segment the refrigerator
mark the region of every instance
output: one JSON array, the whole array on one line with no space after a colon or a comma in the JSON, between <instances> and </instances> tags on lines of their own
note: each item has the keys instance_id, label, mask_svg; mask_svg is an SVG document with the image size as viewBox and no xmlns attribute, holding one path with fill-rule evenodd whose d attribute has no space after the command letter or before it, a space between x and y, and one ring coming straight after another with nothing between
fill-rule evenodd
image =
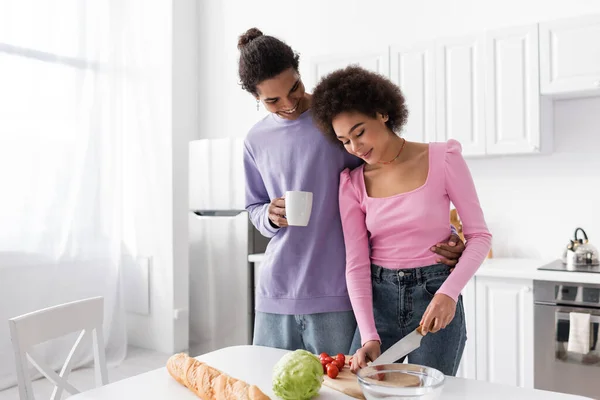
<instances>
[{"instance_id":1,"label":"refrigerator","mask_svg":"<svg viewBox=\"0 0 600 400\"><path fill-rule=\"evenodd\" d=\"M191 355L198 355L228 346L251 344L254 324L254 275L253 266L248 259L249 255L265 252L268 240L254 228L245 209L245 185L243 161L243 138L222 138L196 140L189 143L189 291L190 295L189 310L189 350Z\"/></svg>"}]
</instances>

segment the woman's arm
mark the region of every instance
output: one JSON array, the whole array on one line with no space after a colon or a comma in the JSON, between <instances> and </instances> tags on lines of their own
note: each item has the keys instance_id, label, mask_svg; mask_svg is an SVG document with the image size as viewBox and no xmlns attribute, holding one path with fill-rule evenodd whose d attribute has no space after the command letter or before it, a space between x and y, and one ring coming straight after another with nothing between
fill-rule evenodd
<instances>
[{"instance_id":1,"label":"woman's arm","mask_svg":"<svg viewBox=\"0 0 600 400\"><path fill-rule=\"evenodd\" d=\"M361 336L362 344L372 340L380 340L376 330L373 311L371 278L369 240L365 220L365 214L361 206L358 195L352 183L349 170L345 169L340 175L339 203L346 253L346 279L348 290L354 313L356 317Z\"/></svg>"},{"instance_id":2,"label":"woman's arm","mask_svg":"<svg viewBox=\"0 0 600 400\"><path fill-rule=\"evenodd\" d=\"M457 301L459 295L485 259L491 247L492 236L487 227L472 177L467 165L461 153L461 144L455 140L449 140L447 144L445 172L446 191L451 201L456 208L463 224L463 231L466 241L466 247L453 272L437 292L448 296Z\"/></svg>"}]
</instances>

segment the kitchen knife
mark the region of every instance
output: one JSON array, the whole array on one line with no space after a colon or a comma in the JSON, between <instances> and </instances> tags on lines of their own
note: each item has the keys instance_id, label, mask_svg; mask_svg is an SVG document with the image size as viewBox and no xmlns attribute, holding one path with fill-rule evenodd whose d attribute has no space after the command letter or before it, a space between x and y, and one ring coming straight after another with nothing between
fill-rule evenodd
<instances>
[{"instance_id":1,"label":"kitchen knife","mask_svg":"<svg viewBox=\"0 0 600 400\"><path fill-rule=\"evenodd\" d=\"M420 347L421 341L424 336L422 332L422 327L419 325L416 329L397 342L384 352L374 361L369 364L371 366L393 363Z\"/></svg>"}]
</instances>

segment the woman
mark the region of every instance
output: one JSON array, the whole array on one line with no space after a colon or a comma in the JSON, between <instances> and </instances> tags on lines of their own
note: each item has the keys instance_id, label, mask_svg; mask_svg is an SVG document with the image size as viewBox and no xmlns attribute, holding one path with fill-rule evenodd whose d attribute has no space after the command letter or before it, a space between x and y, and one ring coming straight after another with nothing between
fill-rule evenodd
<instances>
[{"instance_id":1,"label":"woman","mask_svg":"<svg viewBox=\"0 0 600 400\"><path fill-rule=\"evenodd\" d=\"M345 281L345 250L339 211L338 196L339 174L345 168L355 168L362 161L325 139L312 120L310 95L306 93L298 69L299 57L286 43L252 28L239 38L239 72L242 88L256 98L257 108L261 102L270 113L252 128L245 139L244 157L246 180L246 207L253 223L264 236L271 238L263 261L257 288L254 344L293 350L301 348L316 353L326 352L330 354L347 353L353 340L356 324ZM313 207L308 227L288 227L285 218L285 200L281 196L288 190L302 190L313 192ZM449 265L455 265L464 247L457 235L445 236L449 243L436 248L437 256Z\"/></svg>"},{"instance_id":2,"label":"woman","mask_svg":"<svg viewBox=\"0 0 600 400\"><path fill-rule=\"evenodd\" d=\"M448 375L456 375L466 340L465 318L460 293L484 260L491 246L491 236L487 228L470 172L461 154L461 145L456 141L426 144L407 141L397 134L406 122L408 112L401 90L386 78L354 65L334 72L323 78L314 92L312 103L314 119L328 138L349 153L363 159L365 163L353 169L347 168L340 174L339 199L346 252L346 274L348 289L358 325L353 346L356 351L352 371L364 367L397 341L421 325L425 332L435 333L424 338L420 347L408 356L410 362L436 368ZM449 266L437 263L430 251L430 244L449 236L448 214L451 201L461 217L467 247L451 275Z\"/></svg>"}]
</instances>

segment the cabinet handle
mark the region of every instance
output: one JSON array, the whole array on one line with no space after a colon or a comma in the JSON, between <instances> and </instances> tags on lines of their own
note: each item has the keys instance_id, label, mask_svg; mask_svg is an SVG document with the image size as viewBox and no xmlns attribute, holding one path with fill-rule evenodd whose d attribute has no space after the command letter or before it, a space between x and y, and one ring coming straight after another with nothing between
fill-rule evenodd
<instances>
[{"instance_id":1,"label":"cabinet handle","mask_svg":"<svg viewBox=\"0 0 600 400\"><path fill-rule=\"evenodd\" d=\"M531 290L531 287L527 286L526 285L523 289L525 293L531 292L532 288Z\"/></svg>"}]
</instances>

